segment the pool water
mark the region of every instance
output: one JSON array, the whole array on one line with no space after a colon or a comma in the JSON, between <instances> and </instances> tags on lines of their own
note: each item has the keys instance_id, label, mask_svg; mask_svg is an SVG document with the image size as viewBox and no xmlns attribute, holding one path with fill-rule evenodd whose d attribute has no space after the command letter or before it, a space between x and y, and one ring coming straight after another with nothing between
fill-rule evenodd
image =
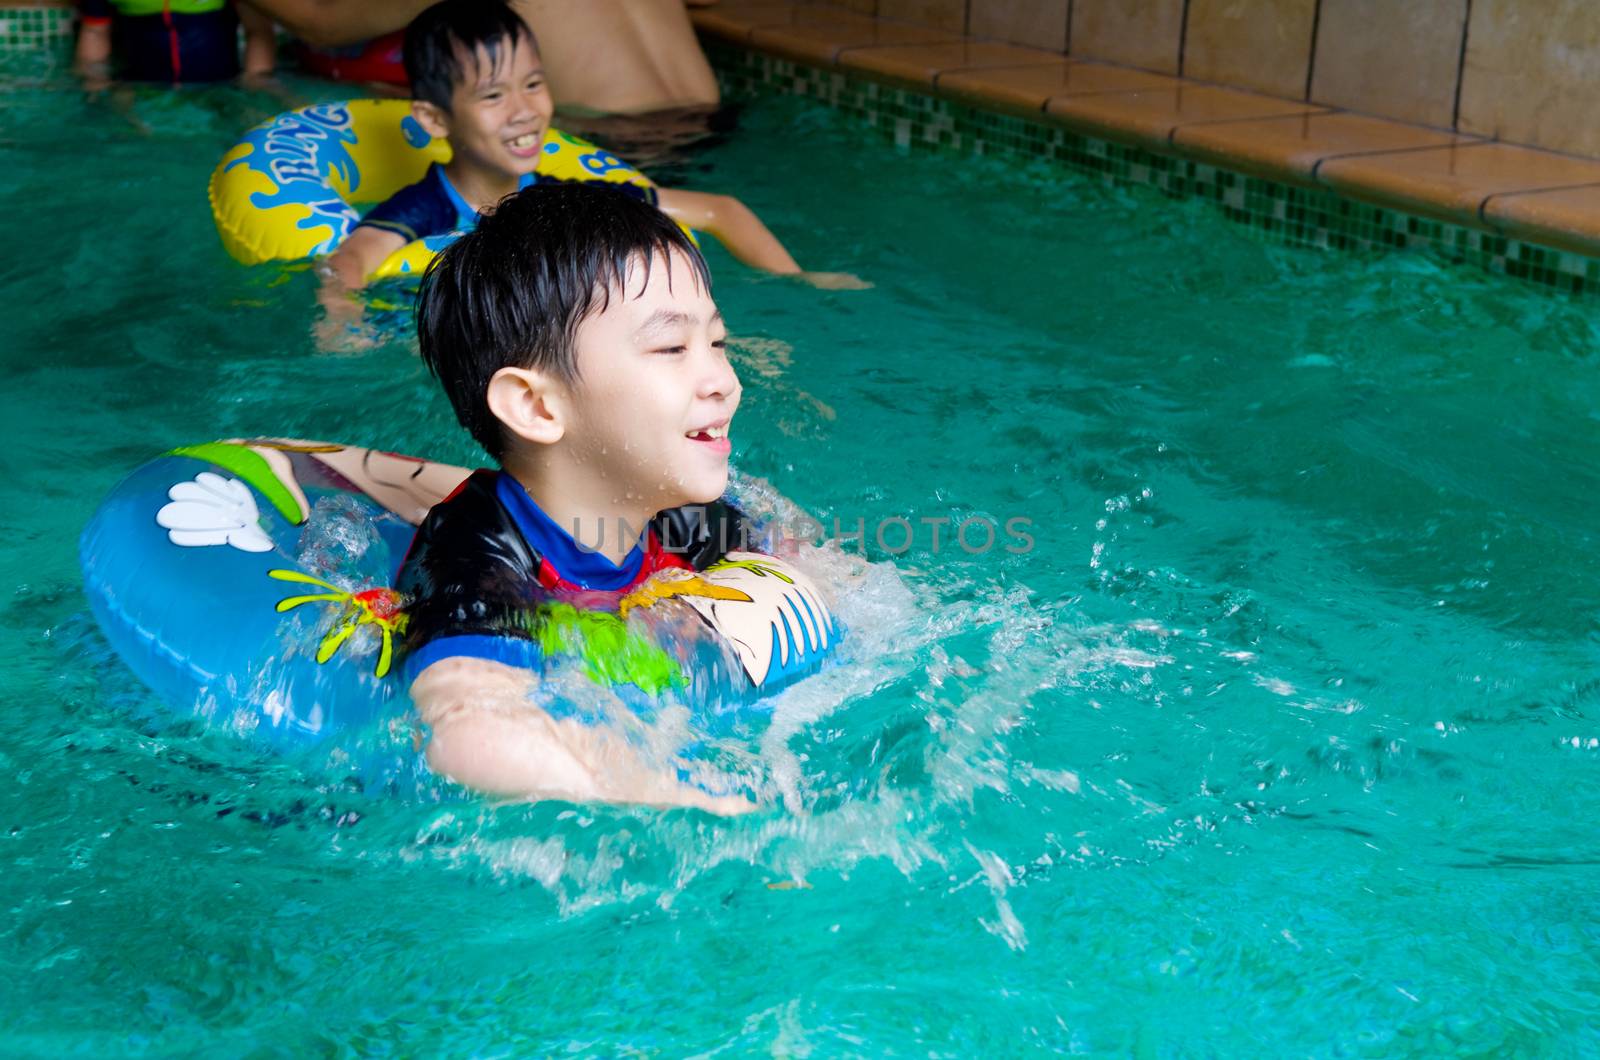
<instances>
[{"instance_id":1,"label":"pool water","mask_svg":"<svg viewBox=\"0 0 1600 1060\"><path fill-rule=\"evenodd\" d=\"M0 269L4 460L0 699L0 1051L8 1054L1005 1055L1030 1047L1113 1055L1591 1055L1600 1048L1600 879L1590 817L1600 811L1599 306L1415 255L1358 256L1276 246L1205 207L1002 161L899 155L825 107L788 98L752 100L737 134L693 157L673 179L745 198L809 268L858 272L874 289L831 294L753 274L710 253L747 395L733 436L738 471L866 539L835 544L850 659L785 694L748 749L767 808L742 820L599 806L489 806L432 781L386 796L193 721L167 720L94 629L78 577L75 537L99 499L127 470L175 444L255 433L327 438L469 463L479 459L399 328L371 349L330 356L314 348L310 273L234 265L215 239L203 190L211 166L237 132L283 104L232 88L87 103L63 71L34 56L0 62L0 193L11 233ZM1028 520L1031 550L961 548L953 527L972 518ZM307 99L339 91L296 80Z\"/></svg>"}]
</instances>

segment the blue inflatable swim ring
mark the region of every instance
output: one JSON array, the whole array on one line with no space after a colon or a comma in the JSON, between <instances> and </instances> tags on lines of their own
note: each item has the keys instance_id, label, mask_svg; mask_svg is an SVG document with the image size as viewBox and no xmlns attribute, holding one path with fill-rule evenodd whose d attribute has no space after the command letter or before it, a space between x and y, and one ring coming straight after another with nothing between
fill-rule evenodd
<instances>
[{"instance_id":1,"label":"blue inflatable swim ring","mask_svg":"<svg viewBox=\"0 0 1600 1060\"><path fill-rule=\"evenodd\" d=\"M179 448L140 467L109 493L83 532L79 554L91 610L116 653L170 709L257 733L271 743L300 747L403 720L408 710L396 660L404 645L405 603L390 589L418 522L470 474L467 469L359 447L284 439L248 439ZM838 642L841 632L823 597L802 573L775 557L737 552L701 573L665 571L624 598L618 615L606 617L661 647L662 665L682 671L682 699L706 726L735 719L777 690L816 671ZM607 689L636 712L652 710L657 695L638 686ZM593 705L574 695L571 702L539 702L554 715L599 716ZM574 657L571 673L595 672ZM557 679L551 686L571 691L575 684Z\"/></svg>"}]
</instances>

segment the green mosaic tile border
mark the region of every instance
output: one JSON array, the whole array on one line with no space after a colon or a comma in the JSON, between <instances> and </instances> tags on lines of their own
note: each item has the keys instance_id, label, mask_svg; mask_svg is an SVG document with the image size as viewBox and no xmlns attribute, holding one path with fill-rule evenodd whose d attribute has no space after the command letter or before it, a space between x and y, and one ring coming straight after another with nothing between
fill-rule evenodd
<instances>
[{"instance_id":1,"label":"green mosaic tile border","mask_svg":"<svg viewBox=\"0 0 1600 1060\"><path fill-rule=\"evenodd\" d=\"M0 7L0 50L16 50L60 47L71 38L75 11L70 7L51 6L47 7L28 6L24 7Z\"/></svg>"},{"instance_id":2,"label":"green mosaic tile border","mask_svg":"<svg viewBox=\"0 0 1600 1060\"><path fill-rule=\"evenodd\" d=\"M1327 190L1292 186L1078 134L1057 126L992 112L708 39L705 45L726 95L736 99L776 93L817 99L873 129L902 149L1044 159L1111 184L1153 187L1174 198L1210 200L1231 219L1291 244L1355 251L1406 248L1430 252L1459 263L1577 293L1600 293L1600 259L1516 240L1489 232L1350 200Z\"/></svg>"}]
</instances>

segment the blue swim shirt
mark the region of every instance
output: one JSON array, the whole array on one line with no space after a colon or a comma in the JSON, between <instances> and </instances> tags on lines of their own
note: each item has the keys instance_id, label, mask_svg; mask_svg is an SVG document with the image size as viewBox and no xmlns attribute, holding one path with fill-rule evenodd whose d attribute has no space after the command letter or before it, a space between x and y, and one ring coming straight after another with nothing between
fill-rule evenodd
<instances>
[{"instance_id":1,"label":"blue swim shirt","mask_svg":"<svg viewBox=\"0 0 1600 1060\"><path fill-rule=\"evenodd\" d=\"M448 178L440 164L434 162L421 180L402 189L369 212L358 224L393 232L409 242L425 238L469 231L476 226L480 216ZM658 202L657 189L625 183L609 183L607 185L655 206ZM519 191L535 184L568 183L556 178L527 174L519 182Z\"/></svg>"}]
</instances>

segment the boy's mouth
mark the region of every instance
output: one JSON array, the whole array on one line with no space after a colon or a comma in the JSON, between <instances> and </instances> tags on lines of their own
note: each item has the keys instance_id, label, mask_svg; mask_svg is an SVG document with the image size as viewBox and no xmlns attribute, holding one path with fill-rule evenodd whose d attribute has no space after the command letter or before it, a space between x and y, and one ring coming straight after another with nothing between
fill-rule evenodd
<instances>
[{"instance_id":1,"label":"boy's mouth","mask_svg":"<svg viewBox=\"0 0 1600 1060\"><path fill-rule=\"evenodd\" d=\"M724 421L717 424L710 425L685 432L685 436L692 441L708 445L715 450L726 453L732 448L728 438L730 421Z\"/></svg>"},{"instance_id":2,"label":"boy's mouth","mask_svg":"<svg viewBox=\"0 0 1600 1060\"><path fill-rule=\"evenodd\" d=\"M512 152L520 157L530 157L536 154L542 138L540 133L536 131L527 133L507 141L508 146Z\"/></svg>"}]
</instances>

